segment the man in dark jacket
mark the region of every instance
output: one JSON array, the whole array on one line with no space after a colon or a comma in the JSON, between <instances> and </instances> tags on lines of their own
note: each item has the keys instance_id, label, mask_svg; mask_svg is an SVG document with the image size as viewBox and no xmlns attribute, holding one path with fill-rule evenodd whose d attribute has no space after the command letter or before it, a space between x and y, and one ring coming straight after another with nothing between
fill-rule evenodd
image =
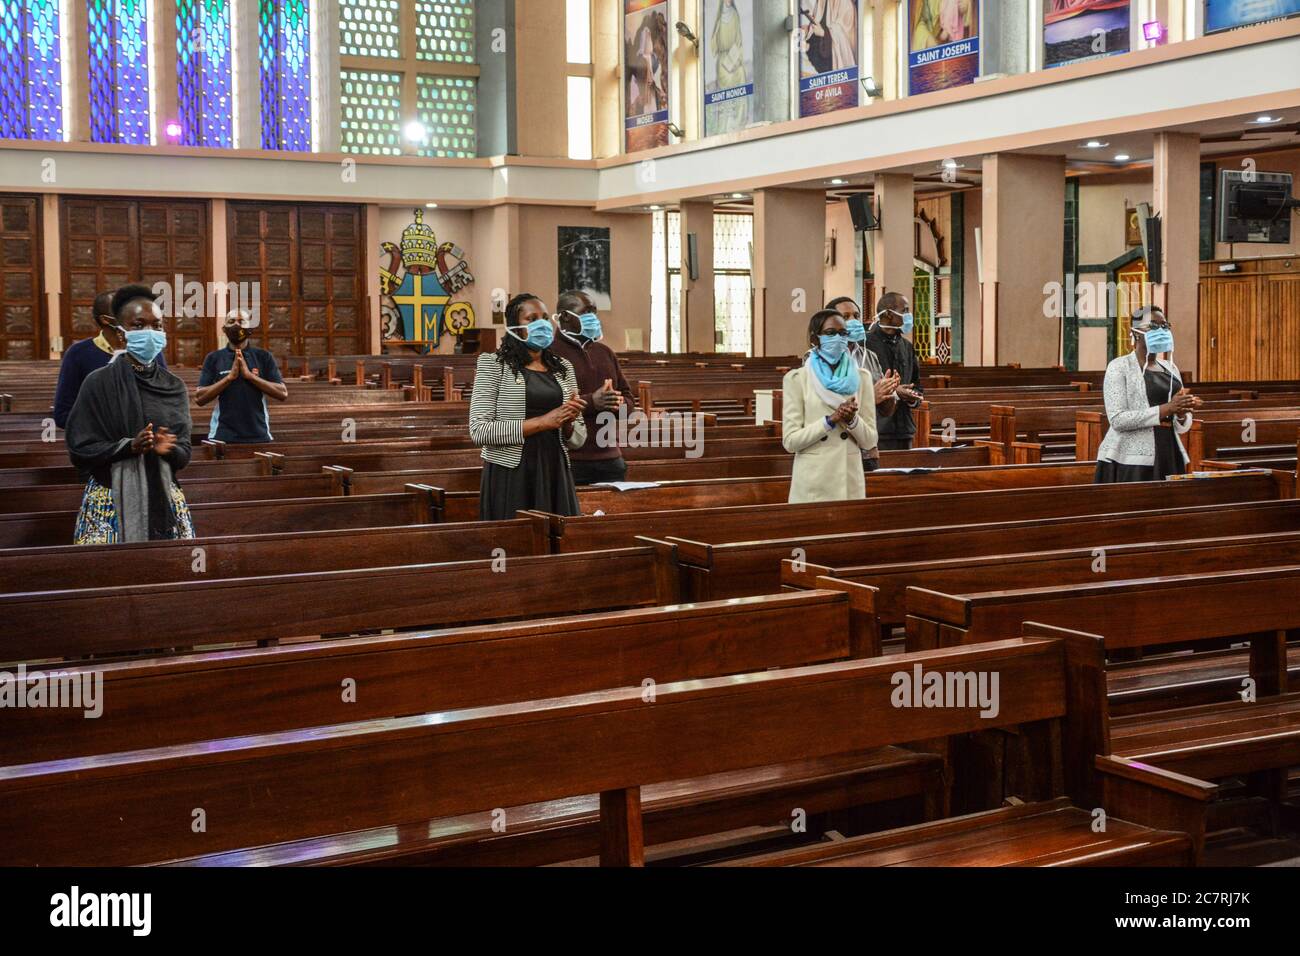
<instances>
[{"instance_id":1,"label":"man in dark jacket","mask_svg":"<svg viewBox=\"0 0 1300 956\"><path fill-rule=\"evenodd\" d=\"M892 414L878 417L877 425L880 450L910 449L916 429L911 411L922 401L920 364L913 345L903 334L911 332L912 318L908 301L902 294L887 292L879 299L876 307L875 324L866 337L865 345L876 356L885 372L896 372L900 382L895 393L897 400Z\"/></svg>"},{"instance_id":2,"label":"man in dark jacket","mask_svg":"<svg viewBox=\"0 0 1300 956\"><path fill-rule=\"evenodd\" d=\"M583 291L566 291L557 299L556 309L559 331L550 347L552 352L572 363L578 385L579 395L586 403L584 414L587 432L586 441L582 448L569 452L575 485L622 480L626 477L626 465L618 445L600 441L600 437L618 433L616 429L601 428L598 416L607 413L617 416L621 405L630 413L635 406L635 397L622 372L616 353L600 341L601 331L595 303Z\"/></svg>"}]
</instances>

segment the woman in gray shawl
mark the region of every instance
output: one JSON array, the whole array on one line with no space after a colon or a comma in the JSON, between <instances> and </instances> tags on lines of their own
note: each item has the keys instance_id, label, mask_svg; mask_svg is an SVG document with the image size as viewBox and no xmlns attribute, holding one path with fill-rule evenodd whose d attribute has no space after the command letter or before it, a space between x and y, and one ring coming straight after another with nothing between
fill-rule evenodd
<instances>
[{"instance_id":1,"label":"woman in gray shawl","mask_svg":"<svg viewBox=\"0 0 1300 956\"><path fill-rule=\"evenodd\" d=\"M191 454L191 425L188 393L184 383L155 360L167 343L161 313L148 286L132 285L121 288L114 296L113 312L126 338L126 350L116 353L108 365L87 376L67 421L66 440L71 460L87 482L75 532L75 544L100 544L195 537L189 511L174 475L188 464Z\"/></svg>"}]
</instances>

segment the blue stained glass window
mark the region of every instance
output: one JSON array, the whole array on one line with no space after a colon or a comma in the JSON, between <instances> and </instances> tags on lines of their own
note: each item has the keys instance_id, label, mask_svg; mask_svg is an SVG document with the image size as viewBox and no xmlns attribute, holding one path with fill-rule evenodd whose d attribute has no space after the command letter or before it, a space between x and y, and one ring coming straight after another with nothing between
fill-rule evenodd
<instances>
[{"instance_id":1,"label":"blue stained glass window","mask_svg":"<svg viewBox=\"0 0 1300 956\"><path fill-rule=\"evenodd\" d=\"M59 2L54 0L6 0L0 6L0 137L49 140L61 140L63 136Z\"/></svg>"},{"instance_id":2,"label":"blue stained glass window","mask_svg":"<svg viewBox=\"0 0 1300 956\"><path fill-rule=\"evenodd\" d=\"M312 147L311 59L310 9L308 0L259 0L259 55L262 149L310 151Z\"/></svg>"},{"instance_id":3,"label":"blue stained glass window","mask_svg":"<svg viewBox=\"0 0 1300 956\"><path fill-rule=\"evenodd\" d=\"M177 34L178 120L182 132L179 141L183 144L226 148L233 146L233 112L231 14L229 0L176 0Z\"/></svg>"},{"instance_id":4,"label":"blue stained glass window","mask_svg":"<svg viewBox=\"0 0 1300 956\"><path fill-rule=\"evenodd\" d=\"M87 0L88 67L91 140L95 142L124 143L148 145L151 137L149 63L149 34L147 0Z\"/></svg>"}]
</instances>

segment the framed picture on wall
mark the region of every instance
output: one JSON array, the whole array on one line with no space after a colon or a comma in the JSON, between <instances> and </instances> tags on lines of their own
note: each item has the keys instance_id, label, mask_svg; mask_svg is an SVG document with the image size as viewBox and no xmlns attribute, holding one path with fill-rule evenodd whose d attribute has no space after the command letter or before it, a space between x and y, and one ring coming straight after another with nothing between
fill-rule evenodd
<instances>
[{"instance_id":1,"label":"framed picture on wall","mask_svg":"<svg viewBox=\"0 0 1300 956\"><path fill-rule=\"evenodd\" d=\"M1138 213L1136 208L1126 206L1125 213L1125 244L1126 248L1142 245L1141 232L1141 226Z\"/></svg>"},{"instance_id":2,"label":"framed picture on wall","mask_svg":"<svg viewBox=\"0 0 1300 956\"><path fill-rule=\"evenodd\" d=\"M610 229L606 227L583 227L559 226L558 231L558 291L579 290L588 294L598 309L605 310L611 308L611 282Z\"/></svg>"}]
</instances>

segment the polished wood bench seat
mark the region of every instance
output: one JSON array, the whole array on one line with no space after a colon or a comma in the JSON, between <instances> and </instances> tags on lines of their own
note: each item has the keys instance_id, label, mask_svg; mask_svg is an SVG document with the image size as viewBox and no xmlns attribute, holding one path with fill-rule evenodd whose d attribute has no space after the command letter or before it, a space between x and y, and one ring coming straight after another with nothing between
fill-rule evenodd
<instances>
[{"instance_id":1,"label":"polished wood bench seat","mask_svg":"<svg viewBox=\"0 0 1300 956\"><path fill-rule=\"evenodd\" d=\"M1186 833L1148 828L1120 820L1108 820L1105 832L1094 832L1092 814L1063 799L1010 807L858 837L828 841L817 845L728 861L727 866L924 866L1156 866L1187 865L1192 859L1192 844Z\"/></svg>"},{"instance_id":2,"label":"polished wood bench seat","mask_svg":"<svg viewBox=\"0 0 1300 956\"><path fill-rule=\"evenodd\" d=\"M682 840L746 827L790 826L796 808L809 816L893 800L909 801L914 817L934 817L943 779L943 760L937 755L888 746L867 752L821 757L652 785L641 791L646 848ZM535 866L588 857L599 853L599 797L593 794L505 809L509 834L494 833L492 813L479 813L173 861L174 866L338 866L342 865Z\"/></svg>"}]
</instances>

